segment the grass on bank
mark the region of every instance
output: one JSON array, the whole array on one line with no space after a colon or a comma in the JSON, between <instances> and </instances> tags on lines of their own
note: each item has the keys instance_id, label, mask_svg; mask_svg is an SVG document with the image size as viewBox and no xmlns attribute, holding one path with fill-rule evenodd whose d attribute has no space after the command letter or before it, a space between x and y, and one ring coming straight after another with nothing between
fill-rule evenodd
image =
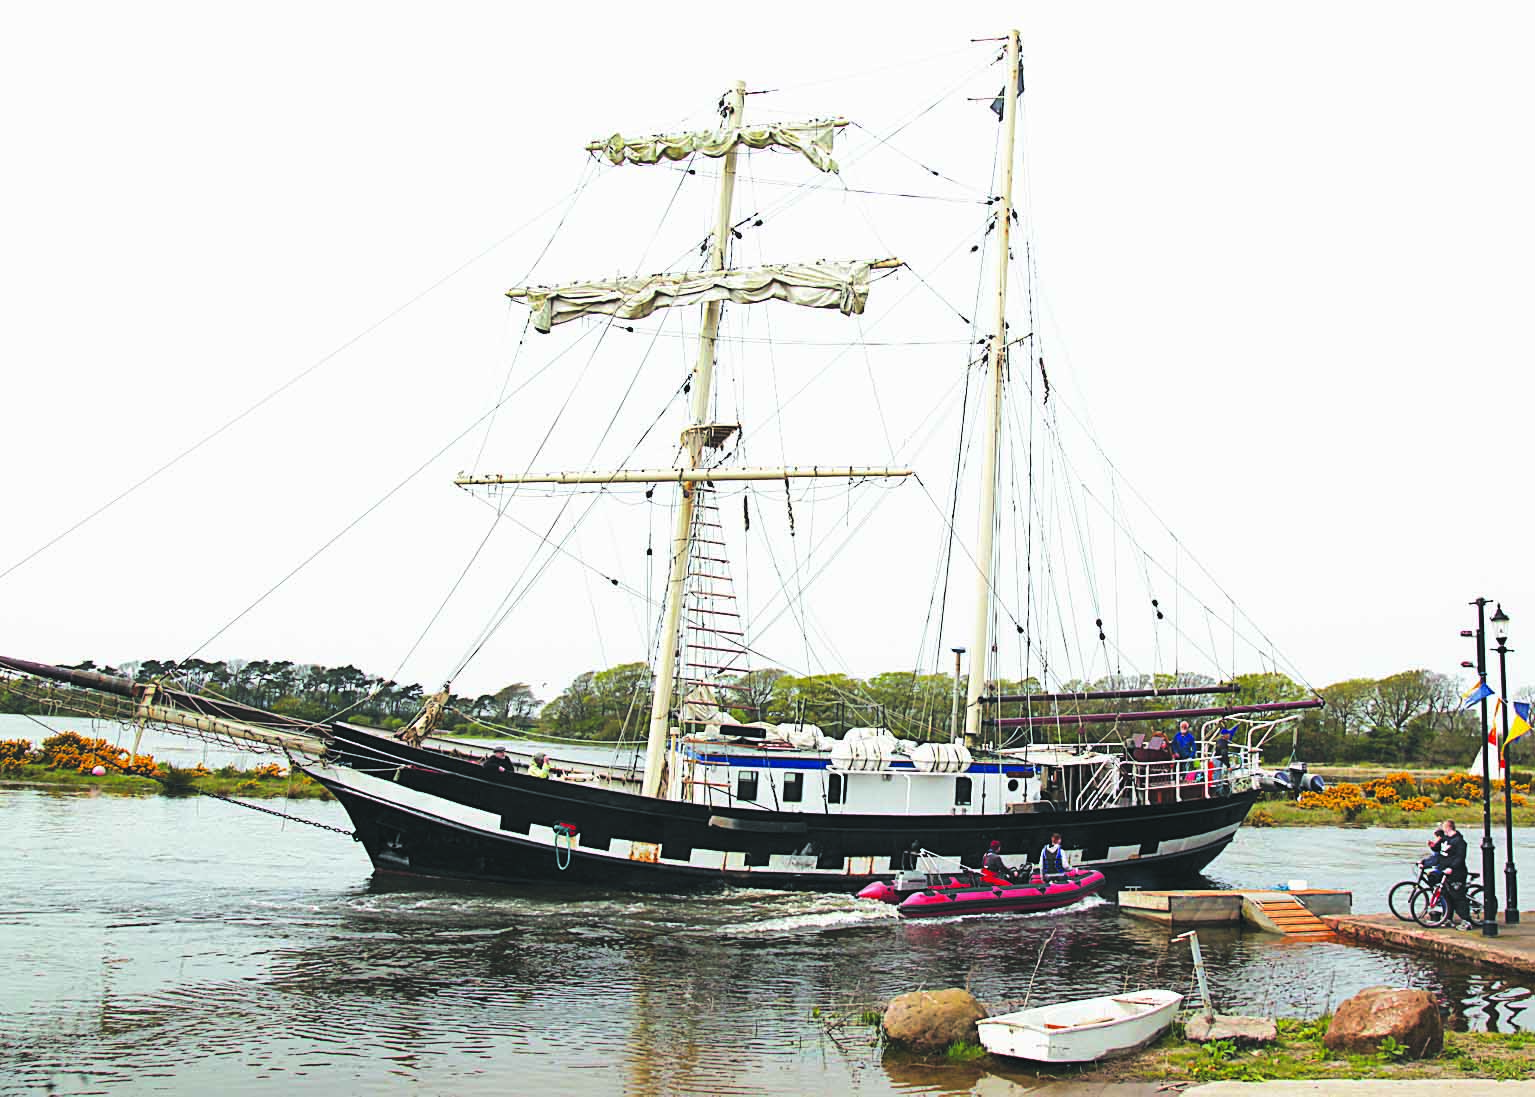
<instances>
[{"instance_id":1,"label":"grass on bank","mask_svg":"<svg viewBox=\"0 0 1535 1097\"><path fill-rule=\"evenodd\" d=\"M1220 1081L1403 1079L1462 1079L1535 1080L1535 1032L1473 1033L1445 1031L1443 1053L1432 1059L1414 1060L1407 1057L1407 1049L1388 1040L1376 1055L1344 1055L1330 1051L1323 1042L1331 1016L1311 1020L1279 1019L1277 1042L1245 1050L1226 1040L1203 1045L1186 1040L1181 1024L1176 1024L1158 1042L1137 1053L1079 1067L1048 1068L988 1055L981 1046L960 1042L933 1056L924 1056L887 1044L884 1055L889 1059L933 1066L970 1067L1006 1074L1034 1071L1065 1080L1105 1083L1196 1083Z\"/></svg>"},{"instance_id":2,"label":"grass on bank","mask_svg":"<svg viewBox=\"0 0 1535 1097\"><path fill-rule=\"evenodd\" d=\"M86 737L72 731L61 731L43 740L36 748L26 739L0 740L0 784L39 786L68 791L94 791L128 795L157 794L179 796L206 793L227 796L261 798L331 798L329 793L305 774L284 769L278 762L265 762L245 771L230 765L211 771L202 764L183 768L156 762L151 755L135 755L105 739Z\"/></svg>"},{"instance_id":3,"label":"grass on bank","mask_svg":"<svg viewBox=\"0 0 1535 1097\"><path fill-rule=\"evenodd\" d=\"M1421 813L1405 813L1391 806L1369 807L1353 811L1319 807L1303 808L1293 801L1275 799L1260 801L1249 814L1245 825L1255 827L1304 827L1309 826L1386 827L1428 830L1444 818L1453 818L1463 829L1482 816L1479 799L1470 806L1438 802ZM1515 826L1535 827L1535 805L1525 804L1514 807L1512 817ZM1494 822L1501 824L1505 816L1503 796L1496 792L1491 800Z\"/></svg>"},{"instance_id":4,"label":"grass on bank","mask_svg":"<svg viewBox=\"0 0 1535 1097\"><path fill-rule=\"evenodd\" d=\"M1083 1072L1083 1078L1098 1081L1255 1081L1296 1079L1457 1079L1469 1077L1514 1080L1535 1079L1535 1033L1444 1033L1444 1051L1435 1059L1413 1060L1406 1057L1405 1049L1388 1042L1376 1055L1345 1055L1329 1051L1322 1042L1330 1020L1329 1016L1310 1021L1283 1019L1278 1021L1279 1038L1273 1045L1241 1050L1227 1040L1201 1045L1186 1041L1177 1025L1160 1042L1135 1055L1097 1065Z\"/></svg>"},{"instance_id":5,"label":"grass on bank","mask_svg":"<svg viewBox=\"0 0 1535 1097\"><path fill-rule=\"evenodd\" d=\"M188 795L205 792L240 798L332 799L331 795L319 784L303 774L288 776L258 776L231 766L209 771L198 767L184 768L161 766L159 778L113 773L100 776L38 764L23 764L0 772L0 786L30 786L64 792L97 792L118 795Z\"/></svg>"}]
</instances>

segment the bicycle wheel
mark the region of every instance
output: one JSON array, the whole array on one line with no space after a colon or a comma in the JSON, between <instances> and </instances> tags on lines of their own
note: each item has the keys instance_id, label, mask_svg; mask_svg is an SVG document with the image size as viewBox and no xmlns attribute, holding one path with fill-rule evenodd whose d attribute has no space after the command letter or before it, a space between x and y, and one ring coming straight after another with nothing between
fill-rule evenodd
<instances>
[{"instance_id":1,"label":"bicycle wheel","mask_svg":"<svg viewBox=\"0 0 1535 1097\"><path fill-rule=\"evenodd\" d=\"M1472 886L1467 889L1466 898L1470 921L1480 924L1484 919L1483 900L1483 889L1479 886Z\"/></svg>"},{"instance_id":2,"label":"bicycle wheel","mask_svg":"<svg viewBox=\"0 0 1535 1097\"><path fill-rule=\"evenodd\" d=\"M1450 916L1447 896L1440 887L1429 891L1417 890L1412 896L1410 902L1410 912L1413 920L1426 928L1436 928L1445 924Z\"/></svg>"},{"instance_id":3,"label":"bicycle wheel","mask_svg":"<svg viewBox=\"0 0 1535 1097\"><path fill-rule=\"evenodd\" d=\"M1410 911L1410 903L1413 896L1420 888L1417 880L1403 880L1392 887L1388 894L1388 906L1392 914L1401 921L1413 921Z\"/></svg>"}]
</instances>

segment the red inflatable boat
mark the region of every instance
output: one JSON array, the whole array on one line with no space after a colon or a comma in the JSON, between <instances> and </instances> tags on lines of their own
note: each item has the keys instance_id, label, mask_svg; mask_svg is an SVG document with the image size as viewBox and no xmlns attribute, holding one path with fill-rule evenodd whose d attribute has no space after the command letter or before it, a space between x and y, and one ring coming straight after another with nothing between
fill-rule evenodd
<instances>
[{"instance_id":1,"label":"red inflatable boat","mask_svg":"<svg viewBox=\"0 0 1535 1097\"><path fill-rule=\"evenodd\" d=\"M946 916L975 913L1044 911L1069 905L1098 892L1106 884L1103 874L1094 870L1074 870L1062 876L1052 876L1048 882L1036 874L1027 882L1012 880L981 870L937 877L926 876L921 887L914 886L913 874L906 874L890 884L875 882L859 892L857 896L896 904L899 915L911 917Z\"/></svg>"}]
</instances>

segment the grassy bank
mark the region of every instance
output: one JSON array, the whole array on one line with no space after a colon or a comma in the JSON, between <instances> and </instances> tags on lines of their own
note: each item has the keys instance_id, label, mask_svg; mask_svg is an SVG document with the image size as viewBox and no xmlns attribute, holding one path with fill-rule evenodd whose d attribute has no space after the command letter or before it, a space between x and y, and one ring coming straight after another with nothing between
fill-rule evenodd
<instances>
[{"instance_id":1,"label":"grassy bank","mask_svg":"<svg viewBox=\"0 0 1535 1097\"><path fill-rule=\"evenodd\" d=\"M204 792L240 798L330 799L330 793L303 773L290 776L257 775L230 767L214 771L160 767L160 778L116 773L101 776L38 764L25 764L6 768L0 774L0 787L32 787L62 792L94 792L117 795L184 795Z\"/></svg>"},{"instance_id":2,"label":"grassy bank","mask_svg":"<svg viewBox=\"0 0 1535 1097\"><path fill-rule=\"evenodd\" d=\"M1256 827L1346 826L1351 827L1378 826L1428 831L1443 818L1453 818L1463 829L1481 818L1481 807L1479 799L1470 805L1436 803L1421 812L1404 812L1394 806L1368 807L1354 810L1322 807L1301 807L1291 800L1265 800L1256 805L1248 817L1246 825ZM1535 805L1526 804L1513 808L1514 826L1535 827ZM1491 801L1494 821L1502 825L1505 809L1502 794L1495 794Z\"/></svg>"},{"instance_id":3,"label":"grassy bank","mask_svg":"<svg viewBox=\"0 0 1535 1097\"><path fill-rule=\"evenodd\" d=\"M1204 1045L1186 1041L1178 1024L1156 1043L1137 1053L1092 1064L1051 1068L989 1055L979 1046L960 1042L939 1055L923 1056L892 1046L884 1051L885 1066L892 1075L909 1075L927 1085L972 1086L979 1076L994 1073L1028 1085L1043 1077L1065 1082L1157 1084L1171 1088L1214 1081L1472 1079L1535 1080L1535 1032L1483 1033L1445 1032L1443 1053L1433 1059L1409 1060L1403 1048L1390 1045L1375 1055L1347 1055L1331 1052L1322 1042L1330 1019L1325 1017L1312 1021L1279 1019L1279 1040L1261 1047L1240 1049L1227 1040ZM836 1042L845 1049L854 1043L845 1032Z\"/></svg>"},{"instance_id":4,"label":"grassy bank","mask_svg":"<svg viewBox=\"0 0 1535 1097\"><path fill-rule=\"evenodd\" d=\"M1257 1081L1276 1079L1466 1079L1535 1079L1535 1033L1523 1032L1505 1034L1445 1032L1443 1053L1434 1059L1412 1060L1386 1052L1371 1056L1336 1054L1322 1044L1329 1018L1312 1021L1280 1019L1277 1043L1244 1051L1225 1041L1203 1046L1183 1039L1177 1026L1157 1044L1135 1055L1093 1066L1081 1073L1082 1080L1109 1082L1201 1082L1222 1080Z\"/></svg>"}]
</instances>

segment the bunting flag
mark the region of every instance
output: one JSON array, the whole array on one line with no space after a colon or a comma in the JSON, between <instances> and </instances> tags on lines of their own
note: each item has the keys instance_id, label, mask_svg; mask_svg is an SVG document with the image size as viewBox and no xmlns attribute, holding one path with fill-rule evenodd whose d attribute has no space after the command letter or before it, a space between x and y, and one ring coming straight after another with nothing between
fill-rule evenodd
<instances>
[{"instance_id":1,"label":"bunting flag","mask_svg":"<svg viewBox=\"0 0 1535 1097\"><path fill-rule=\"evenodd\" d=\"M1535 724L1535 706L1530 702L1522 702L1516 701L1510 703L1512 718L1511 725L1503 746L1505 753L1509 744L1532 729Z\"/></svg>"},{"instance_id":2,"label":"bunting flag","mask_svg":"<svg viewBox=\"0 0 1535 1097\"><path fill-rule=\"evenodd\" d=\"M1468 708L1480 701L1495 695L1484 679L1480 679L1476 685L1462 694L1462 709Z\"/></svg>"}]
</instances>

